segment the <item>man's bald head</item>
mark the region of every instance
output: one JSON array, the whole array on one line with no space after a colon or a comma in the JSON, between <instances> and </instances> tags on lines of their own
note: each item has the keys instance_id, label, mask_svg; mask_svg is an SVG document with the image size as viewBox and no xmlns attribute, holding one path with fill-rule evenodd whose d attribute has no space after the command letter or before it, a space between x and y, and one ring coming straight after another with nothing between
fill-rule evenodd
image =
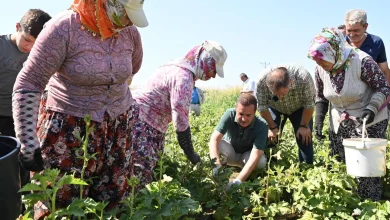
<instances>
[{"instance_id":1,"label":"man's bald head","mask_svg":"<svg viewBox=\"0 0 390 220\"><path fill-rule=\"evenodd\" d=\"M271 92L273 92L273 93L281 89L282 88L288 88L290 84L290 77L288 72L286 68L282 67L278 67L280 68L277 68L273 71L267 75L266 79L266 83Z\"/></svg>"}]
</instances>

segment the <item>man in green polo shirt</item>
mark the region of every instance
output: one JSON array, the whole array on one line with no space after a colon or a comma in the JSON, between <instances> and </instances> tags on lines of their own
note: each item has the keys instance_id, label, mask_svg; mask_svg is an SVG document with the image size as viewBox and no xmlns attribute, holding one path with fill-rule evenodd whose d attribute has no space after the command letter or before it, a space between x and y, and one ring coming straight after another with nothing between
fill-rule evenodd
<instances>
[{"instance_id":1,"label":"man in green polo shirt","mask_svg":"<svg viewBox=\"0 0 390 220\"><path fill-rule=\"evenodd\" d=\"M225 112L211 137L209 144L210 154L210 158L215 158L217 167L213 171L214 176L223 162L228 164L226 165L241 167L242 169L239 175L228 185L235 184L240 184L241 182L246 180L253 170L267 167L266 166L267 160L264 154L268 132L268 125L263 119L255 115L257 108L257 100L253 95L244 93L240 95L236 104L236 108L229 109ZM223 155L224 160L222 162L219 154Z\"/></svg>"}]
</instances>

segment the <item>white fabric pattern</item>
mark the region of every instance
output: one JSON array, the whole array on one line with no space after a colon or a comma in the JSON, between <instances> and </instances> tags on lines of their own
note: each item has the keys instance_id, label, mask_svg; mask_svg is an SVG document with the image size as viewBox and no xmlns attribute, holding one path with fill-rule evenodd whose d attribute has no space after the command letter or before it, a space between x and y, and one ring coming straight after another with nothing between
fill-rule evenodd
<instances>
[{"instance_id":1,"label":"white fabric pattern","mask_svg":"<svg viewBox=\"0 0 390 220\"><path fill-rule=\"evenodd\" d=\"M34 159L34 151L40 146L37 135L36 129L38 116L39 106L41 94L37 92L33 92L15 91L12 98L13 111L13 115L15 127L16 136L21 143L21 155L20 159L24 161L29 161Z\"/></svg>"}]
</instances>

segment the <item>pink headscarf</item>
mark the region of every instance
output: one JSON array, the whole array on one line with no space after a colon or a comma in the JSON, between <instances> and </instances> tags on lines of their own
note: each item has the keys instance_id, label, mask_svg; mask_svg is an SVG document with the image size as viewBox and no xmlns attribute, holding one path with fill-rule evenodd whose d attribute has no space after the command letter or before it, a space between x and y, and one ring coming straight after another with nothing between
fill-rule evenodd
<instances>
[{"instance_id":1,"label":"pink headscarf","mask_svg":"<svg viewBox=\"0 0 390 220\"><path fill-rule=\"evenodd\" d=\"M197 79L203 80L207 80L209 79L206 74L210 72L211 71L216 71L216 62L209 52L205 50L202 46L198 45L200 46L196 46L189 51L184 58L182 58L175 60L170 63L171 64L190 70L194 75L196 80Z\"/></svg>"}]
</instances>

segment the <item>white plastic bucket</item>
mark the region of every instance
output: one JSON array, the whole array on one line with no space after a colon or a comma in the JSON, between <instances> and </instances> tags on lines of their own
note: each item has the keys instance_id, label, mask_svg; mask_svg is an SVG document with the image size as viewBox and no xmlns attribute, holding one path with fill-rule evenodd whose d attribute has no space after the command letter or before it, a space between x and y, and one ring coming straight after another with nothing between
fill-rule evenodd
<instances>
[{"instance_id":1,"label":"white plastic bucket","mask_svg":"<svg viewBox=\"0 0 390 220\"><path fill-rule=\"evenodd\" d=\"M343 140L343 145L344 145L347 173L354 176L361 177L378 177L386 175L386 152L387 140L378 138L349 138Z\"/></svg>"}]
</instances>

